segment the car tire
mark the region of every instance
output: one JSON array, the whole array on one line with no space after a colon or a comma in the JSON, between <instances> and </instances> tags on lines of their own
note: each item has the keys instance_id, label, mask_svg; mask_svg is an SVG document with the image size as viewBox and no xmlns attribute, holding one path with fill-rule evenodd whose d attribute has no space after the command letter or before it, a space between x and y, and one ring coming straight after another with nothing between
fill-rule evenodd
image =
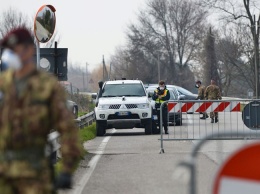
<instances>
[{"instance_id":1,"label":"car tire","mask_svg":"<svg viewBox=\"0 0 260 194\"><path fill-rule=\"evenodd\" d=\"M152 133L155 134L160 134L160 131L158 127L157 126L156 122L154 121L152 121Z\"/></svg>"},{"instance_id":2,"label":"car tire","mask_svg":"<svg viewBox=\"0 0 260 194\"><path fill-rule=\"evenodd\" d=\"M145 124L145 134L147 135L151 135L152 133L152 119L148 119Z\"/></svg>"},{"instance_id":3,"label":"car tire","mask_svg":"<svg viewBox=\"0 0 260 194\"><path fill-rule=\"evenodd\" d=\"M177 127L178 126L182 126L182 118L180 118L180 120L176 122Z\"/></svg>"},{"instance_id":4,"label":"car tire","mask_svg":"<svg viewBox=\"0 0 260 194\"><path fill-rule=\"evenodd\" d=\"M96 135L99 136L104 136L104 135L106 132L106 126L105 125L98 122L96 122Z\"/></svg>"}]
</instances>

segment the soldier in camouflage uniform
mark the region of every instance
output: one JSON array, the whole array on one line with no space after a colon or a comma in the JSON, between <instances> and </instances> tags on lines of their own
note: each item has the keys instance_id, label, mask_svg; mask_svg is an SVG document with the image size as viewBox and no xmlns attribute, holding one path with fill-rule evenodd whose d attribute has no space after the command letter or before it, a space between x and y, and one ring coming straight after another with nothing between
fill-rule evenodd
<instances>
[{"instance_id":1,"label":"soldier in camouflage uniform","mask_svg":"<svg viewBox=\"0 0 260 194\"><path fill-rule=\"evenodd\" d=\"M80 151L78 140L78 134L71 113L67 110L66 105L65 93L55 78L43 72L38 71L33 61L34 49L35 51L33 39L28 31L22 28L11 31L3 40L1 44L4 48L9 49L14 52L10 54L11 60L6 59L2 61L10 68L0 75L0 194L50 194L55 192L54 180L49 158L45 157L45 148L47 144L47 136L53 128L60 133L60 139L62 159L62 168L56 183L61 188L71 188L71 175L79 159ZM18 56L19 60L12 60Z\"/></svg>"},{"instance_id":2,"label":"soldier in camouflage uniform","mask_svg":"<svg viewBox=\"0 0 260 194\"><path fill-rule=\"evenodd\" d=\"M206 88L205 95L205 99L208 100L220 100L222 99L220 89L216 84L217 83L213 80L211 80L211 85L210 85ZM212 112L210 113L211 123L214 123L214 119L215 119L215 123L219 122L218 121L218 112Z\"/></svg>"},{"instance_id":3,"label":"soldier in camouflage uniform","mask_svg":"<svg viewBox=\"0 0 260 194\"><path fill-rule=\"evenodd\" d=\"M204 100L205 88L206 87L202 85L201 81L198 80L196 83L195 87L198 88L198 97L195 99L200 100ZM202 119L206 119L208 118L208 114L205 112L204 112L202 117L199 118Z\"/></svg>"}]
</instances>

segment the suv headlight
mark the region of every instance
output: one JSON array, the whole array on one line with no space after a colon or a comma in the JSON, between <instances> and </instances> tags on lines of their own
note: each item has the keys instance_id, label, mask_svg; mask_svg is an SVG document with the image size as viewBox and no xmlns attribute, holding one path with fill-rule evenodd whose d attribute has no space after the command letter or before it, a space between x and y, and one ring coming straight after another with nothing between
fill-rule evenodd
<instances>
[{"instance_id":1,"label":"suv headlight","mask_svg":"<svg viewBox=\"0 0 260 194\"><path fill-rule=\"evenodd\" d=\"M140 109L145 109L149 108L149 103L145 103L143 104L137 104L137 107Z\"/></svg>"},{"instance_id":2,"label":"suv headlight","mask_svg":"<svg viewBox=\"0 0 260 194\"><path fill-rule=\"evenodd\" d=\"M109 106L111 105L103 104L99 104L98 107L98 109L103 110L109 109Z\"/></svg>"}]
</instances>

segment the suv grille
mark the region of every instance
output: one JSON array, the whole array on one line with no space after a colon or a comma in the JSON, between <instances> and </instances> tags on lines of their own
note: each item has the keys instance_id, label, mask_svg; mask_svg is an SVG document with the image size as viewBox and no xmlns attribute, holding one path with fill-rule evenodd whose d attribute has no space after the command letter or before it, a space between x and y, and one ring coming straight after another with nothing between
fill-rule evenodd
<instances>
[{"instance_id":1,"label":"suv grille","mask_svg":"<svg viewBox=\"0 0 260 194\"><path fill-rule=\"evenodd\" d=\"M115 105L111 105L110 104L109 109L119 109L121 105L119 104L113 104Z\"/></svg>"},{"instance_id":2,"label":"suv grille","mask_svg":"<svg viewBox=\"0 0 260 194\"><path fill-rule=\"evenodd\" d=\"M123 119L140 119L139 115L137 114L132 114L128 116L120 116L113 114L114 115L109 115L108 118L108 120Z\"/></svg>"},{"instance_id":3,"label":"suv grille","mask_svg":"<svg viewBox=\"0 0 260 194\"><path fill-rule=\"evenodd\" d=\"M133 109L137 108L137 105L135 104L126 104L127 109Z\"/></svg>"}]
</instances>

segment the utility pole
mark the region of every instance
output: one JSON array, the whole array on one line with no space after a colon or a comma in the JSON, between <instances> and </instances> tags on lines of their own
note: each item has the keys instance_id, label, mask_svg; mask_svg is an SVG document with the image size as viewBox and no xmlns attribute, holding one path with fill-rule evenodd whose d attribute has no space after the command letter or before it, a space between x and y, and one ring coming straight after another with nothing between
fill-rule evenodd
<instances>
[{"instance_id":1,"label":"utility pole","mask_svg":"<svg viewBox=\"0 0 260 194\"><path fill-rule=\"evenodd\" d=\"M85 90L85 77L84 79L85 76L83 71L82 75L83 73L83 93Z\"/></svg>"},{"instance_id":2,"label":"utility pole","mask_svg":"<svg viewBox=\"0 0 260 194\"><path fill-rule=\"evenodd\" d=\"M110 66L109 75L109 80L111 80L111 74L112 66L112 62L110 62Z\"/></svg>"},{"instance_id":3,"label":"utility pole","mask_svg":"<svg viewBox=\"0 0 260 194\"><path fill-rule=\"evenodd\" d=\"M158 83L159 83L161 79L160 78L160 53L158 52L157 58L158 72Z\"/></svg>"},{"instance_id":4,"label":"utility pole","mask_svg":"<svg viewBox=\"0 0 260 194\"><path fill-rule=\"evenodd\" d=\"M88 65L90 64L86 63L86 92L88 88Z\"/></svg>"},{"instance_id":5,"label":"utility pole","mask_svg":"<svg viewBox=\"0 0 260 194\"><path fill-rule=\"evenodd\" d=\"M105 63L104 54L103 57L103 81L105 81Z\"/></svg>"},{"instance_id":6,"label":"utility pole","mask_svg":"<svg viewBox=\"0 0 260 194\"><path fill-rule=\"evenodd\" d=\"M260 15L257 22L256 19L255 14L254 17L254 22L253 20L254 24L252 27L254 43L254 47L255 57L254 55L255 62L254 60L255 64L255 94L257 100L259 97L259 37L260 21Z\"/></svg>"}]
</instances>

